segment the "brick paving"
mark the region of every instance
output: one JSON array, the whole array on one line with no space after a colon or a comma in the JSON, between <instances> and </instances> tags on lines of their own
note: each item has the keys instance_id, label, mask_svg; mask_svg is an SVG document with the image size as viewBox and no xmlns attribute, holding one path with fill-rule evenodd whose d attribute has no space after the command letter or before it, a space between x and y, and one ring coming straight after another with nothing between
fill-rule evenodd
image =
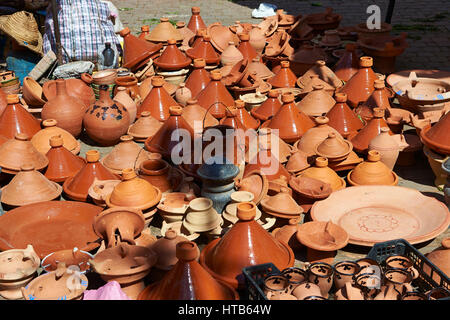
<instances>
[{"instance_id":1,"label":"brick paving","mask_svg":"<svg viewBox=\"0 0 450 320\"><path fill-rule=\"evenodd\" d=\"M397 70L416 68L450 70L450 11L447 0L442 1L436 0L423 1L404 0L396 2L391 22L395 33L404 31L408 33L408 40L409 46L404 53L397 58ZM194 1L176 0L154 0L150 1L138 0L111 0L120 10L121 21L137 35L140 31L140 26L146 24L154 27L158 22L160 17L164 16L174 21L188 21L191 14L190 7L195 6L201 7L201 15L207 25L219 21L225 25L232 25L235 21L259 23L261 20L251 18L251 11L259 6L260 1L250 0L239 1L213 0L198 0ZM327 7L332 7L335 11L343 16L341 26L355 25L366 20L368 16L365 9L372 4L380 5L382 18L384 22L389 0L376 1L362 0L358 1L340 0L278 0L276 1L265 1L276 5L293 15L321 12Z\"/></svg>"}]
</instances>

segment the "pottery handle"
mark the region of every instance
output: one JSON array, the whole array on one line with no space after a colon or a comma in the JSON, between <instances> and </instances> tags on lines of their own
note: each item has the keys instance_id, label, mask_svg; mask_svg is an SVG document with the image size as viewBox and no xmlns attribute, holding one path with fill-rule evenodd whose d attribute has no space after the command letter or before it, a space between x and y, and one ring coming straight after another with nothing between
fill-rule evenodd
<instances>
[{"instance_id":1,"label":"pottery handle","mask_svg":"<svg viewBox=\"0 0 450 320\"><path fill-rule=\"evenodd\" d=\"M30 243L23 252L23 256L25 260L26 259L33 260L33 259L36 255L36 254L32 245Z\"/></svg>"},{"instance_id":2,"label":"pottery handle","mask_svg":"<svg viewBox=\"0 0 450 320\"><path fill-rule=\"evenodd\" d=\"M81 80L82 80L88 85L92 84L93 80L92 74L91 76L89 73L84 73L82 74L81 75Z\"/></svg>"}]
</instances>

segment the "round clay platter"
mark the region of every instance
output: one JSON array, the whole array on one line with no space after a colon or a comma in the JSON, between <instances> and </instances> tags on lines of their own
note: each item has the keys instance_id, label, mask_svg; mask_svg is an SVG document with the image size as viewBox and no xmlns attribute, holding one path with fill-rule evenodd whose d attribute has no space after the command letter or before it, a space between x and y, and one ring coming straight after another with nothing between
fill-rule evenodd
<instances>
[{"instance_id":1,"label":"round clay platter","mask_svg":"<svg viewBox=\"0 0 450 320\"><path fill-rule=\"evenodd\" d=\"M311 218L316 221L331 221L345 229L349 235L349 243L364 246L372 246L377 243L402 238L413 244L424 242L435 238L447 229L450 224L450 213L445 204L432 197L425 196L416 190L397 186L354 186L333 193L326 199L315 203L311 209Z\"/></svg>"}]
</instances>

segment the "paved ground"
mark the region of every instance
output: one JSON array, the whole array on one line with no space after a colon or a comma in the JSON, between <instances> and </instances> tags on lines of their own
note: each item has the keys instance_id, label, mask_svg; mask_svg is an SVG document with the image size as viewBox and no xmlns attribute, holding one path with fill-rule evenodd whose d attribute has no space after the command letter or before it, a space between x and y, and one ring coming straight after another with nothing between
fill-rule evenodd
<instances>
[{"instance_id":1,"label":"paved ground","mask_svg":"<svg viewBox=\"0 0 450 320\"><path fill-rule=\"evenodd\" d=\"M408 32L409 47L397 60L397 68L401 70L414 68L450 70L450 36L450 18L449 1L432 0L426 1L403 0L396 2L394 13L391 22L395 33ZM210 24L218 21L225 25L230 25L237 21L259 23L260 20L251 18L251 11L259 6L260 1L250 0L239 1L213 0L198 0L194 1L174 0L152 0L151 2L142 0L111 0L120 10L121 21L129 27L135 34L140 32L140 26L146 24L153 26L157 24L160 17L167 17L174 21L188 21L191 15L190 8L195 5L201 8L201 14L206 24ZM365 21L369 15L365 12L367 7L372 4L379 5L383 22L387 11L388 0L376 1L363 0L359 1L339 0L279 0L277 1L266 1L286 10L290 15L306 14L324 11L326 7L333 7L335 12L343 15L341 26L354 25Z\"/></svg>"}]
</instances>

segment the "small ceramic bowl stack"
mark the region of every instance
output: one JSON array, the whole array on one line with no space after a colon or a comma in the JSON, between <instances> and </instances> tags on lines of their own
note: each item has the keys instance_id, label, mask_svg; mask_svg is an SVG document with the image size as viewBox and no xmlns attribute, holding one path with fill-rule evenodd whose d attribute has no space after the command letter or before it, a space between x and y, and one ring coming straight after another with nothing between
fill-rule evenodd
<instances>
[{"instance_id":1,"label":"small ceramic bowl stack","mask_svg":"<svg viewBox=\"0 0 450 320\"><path fill-rule=\"evenodd\" d=\"M221 225L223 225L223 220L221 216L213 207L213 202L211 199L200 197L193 200L189 202L189 207L183 220L183 226L192 233L205 233L211 236L215 235L220 236L221 234Z\"/></svg>"}]
</instances>

